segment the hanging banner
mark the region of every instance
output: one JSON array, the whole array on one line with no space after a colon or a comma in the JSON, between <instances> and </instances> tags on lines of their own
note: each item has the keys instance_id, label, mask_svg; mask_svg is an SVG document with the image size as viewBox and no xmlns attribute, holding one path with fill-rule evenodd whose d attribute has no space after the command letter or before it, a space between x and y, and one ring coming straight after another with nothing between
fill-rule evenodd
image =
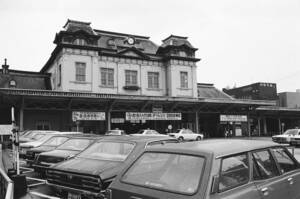
<instances>
[{"instance_id":1,"label":"hanging banner","mask_svg":"<svg viewBox=\"0 0 300 199\"><path fill-rule=\"evenodd\" d=\"M245 115L220 115L220 121L223 122L247 122L247 116Z\"/></svg>"},{"instance_id":2,"label":"hanging banner","mask_svg":"<svg viewBox=\"0 0 300 199\"><path fill-rule=\"evenodd\" d=\"M76 111L72 112L72 119L73 121L84 120L99 121L101 121L105 120L105 112L87 112Z\"/></svg>"},{"instance_id":3,"label":"hanging banner","mask_svg":"<svg viewBox=\"0 0 300 199\"><path fill-rule=\"evenodd\" d=\"M182 118L181 113L155 113L137 112L126 112L126 120L181 120Z\"/></svg>"}]
</instances>

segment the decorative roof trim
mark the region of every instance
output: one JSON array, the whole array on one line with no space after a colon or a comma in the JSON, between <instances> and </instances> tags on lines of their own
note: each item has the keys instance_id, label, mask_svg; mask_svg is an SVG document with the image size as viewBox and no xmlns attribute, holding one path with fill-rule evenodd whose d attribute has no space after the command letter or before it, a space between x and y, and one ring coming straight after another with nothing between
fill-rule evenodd
<instances>
[{"instance_id":1,"label":"decorative roof trim","mask_svg":"<svg viewBox=\"0 0 300 199\"><path fill-rule=\"evenodd\" d=\"M149 39L151 38L147 36L143 36L131 34L121 33L117 32L107 31L102 30L94 29L95 32L100 34L102 34L100 33L114 36L118 35L116 36L122 36L126 37L130 36L143 39Z\"/></svg>"},{"instance_id":2,"label":"decorative roof trim","mask_svg":"<svg viewBox=\"0 0 300 199\"><path fill-rule=\"evenodd\" d=\"M166 38L161 41L164 42L172 37L180 39L185 39L185 40L189 38L187 37L182 36L172 35L172 34Z\"/></svg>"},{"instance_id":3,"label":"decorative roof trim","mask_svg":"<svg viewBox=\"0 0 300 199\"><path fill-rule=\"evenodd\" d=\"M88 26L92 23L90 22L86 22L74 20L68 19L64 26L62 27L65 28L66 27L68 23L75 23L84 25L88 25Z\"/></svg>"}]
</instances>

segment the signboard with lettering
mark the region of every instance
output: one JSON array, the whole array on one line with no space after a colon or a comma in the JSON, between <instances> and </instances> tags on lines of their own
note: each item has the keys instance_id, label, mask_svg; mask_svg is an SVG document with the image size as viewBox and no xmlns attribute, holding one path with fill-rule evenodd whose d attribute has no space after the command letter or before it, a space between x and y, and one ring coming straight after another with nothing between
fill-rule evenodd
<instances>
[{"instance_id":1,"label":"signboard with lettering","mask_svg":"<svg viewBox=\"0 0 300 199\"><path fill-rule=\"evenodd\" d=\"M220 121L223 122L247 122L247 116L245 115L220 115Z\"/></svg>"},{"instance_id":2,"label":"signboard with lettering","mask_svg":"<svg viewBox=\"0 0 300 199\"><path fill-rule=\"evenodd\" d=\"M72 113L72 119L73 121L84 120L98 121L102 121L105 120L105 112L85 112L79 111L75 111L73 112Z\"/></svg>"},{"instance_id":3,"label":"signboard with lettering","mask_svg":"<svg viewBox=\"0 0 300 199\"><path fill-rule=\"evenodd\" d=\"M163 111L163 107L160 105L153 105L152 110L152 112L157 113L162 113Z\"/></svg>"},{"instance_id":4,"label":"signboard with lettering","mask_svg":"<svg viewBox=\"0 0 300 199\"><path fill-rule=\"evenodd\" d=\"M138 112L126 112L126 120L181 120L182 116L181 113L156 113Z\"/></svg>"},{"instance_id":5,"label":"signboard with lettering","mask_svg":"<svg viewBox=\"0 0 300 199\"><path fill-rule=\"evenodd\" d=\"M125 119L123 118L112 118L111 121L111 123L124 123L125 121Z\"/></svg>"}]
</instances>

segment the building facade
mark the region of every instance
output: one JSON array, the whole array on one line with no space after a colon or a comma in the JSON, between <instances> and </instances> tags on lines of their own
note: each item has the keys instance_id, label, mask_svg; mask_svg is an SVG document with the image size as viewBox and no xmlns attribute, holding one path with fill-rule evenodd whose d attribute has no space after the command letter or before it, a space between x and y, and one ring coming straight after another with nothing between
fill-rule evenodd
<instances>
[{"instance_id":1,"label":"building facade","mask_svg":"<svg viewBox=\"0 0 300 199\"><path fill-rule=\"evenodd\" d=\"M215 88L212 84L199 84L196 76L197 64L200 59L195 57L196 48L185 37L172 35L162 41L162 45L156 45L149 37L130 34L112 32L93 29L90 23L68 20L63 29L56 34L54 42L56 46L47 62L42 68L40 72L13 71L8 68L6 63L0 71L4 75L0 75L0 107L5 113L2 120L10 121L10 108L15 107L16 120L21 130L28 129L76 130L86 132L103 133L107 130L116 128L123 129L128 133L136 133L139 129L148 128L155 129L162 133L169 127L173 130L180 128L189 128L196 132L202 132L207 137L223 137L226 131L231 130L233 135L242 136L251 136L256 125L255 121L259 121L259 131L267 136L267 120L259 120L264 116L256 111L257 107L275 105L274 101L264 100L236 99ZM21 80L17 79L12 82L14 73L21 75L27 74L27 81L33 84L24 87Z\"/></svg>"},{"instance_id":2,"label":"building facade","mask_svg":"<svg viewBox=\"0 0 300 199\"><path fill-rule=\"evenodd\" d=\"M278 100L277 91L277 87L275 83L271 83L259 82L258 83L254 83L249 85L244 86L231 89L228 89L224 88L223 91L224 92L233 97L239 99L243 99L262 100Z\"/></svg>"},{"instance_id":3,"label":"building facade","mask_svg":"<svg viewBox=\"0 0 300 199\"><path fill-rule=\"evenodd\" d=\"M278 94L279 96L279 105L282 107L293 108L300 109L300 90L295 91L297 92L283 92Z\"/></svg>"}]
</instances>

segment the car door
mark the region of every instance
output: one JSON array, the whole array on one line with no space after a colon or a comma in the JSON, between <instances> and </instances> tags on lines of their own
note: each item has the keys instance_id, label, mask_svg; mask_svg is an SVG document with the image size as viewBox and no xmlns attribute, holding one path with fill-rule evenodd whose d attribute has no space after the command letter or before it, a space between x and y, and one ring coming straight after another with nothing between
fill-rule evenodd
<instances>
[{"instance_id":1,"label":"car door","mask_svg":"<svg viewBox=\"0 0 300 199\"><path fill-rule=\"evenodd\" d=\"M276 163L269 149L265 149L258 151L254 151L251 155L253 163L253 179L260 194L261 194L261 198L266 199L280 199L289 198L288 195L288 184L286 179L281 176Z\"/></svg>"},{"instance_id":2,"label":"car door","mask_svg":"<svg viewBox=\"0 0 300 199\"><path fill-rule=\"evenodd\" d=\"M282 176L288 185L288 192L289 196L288 198L292 199L296 199L300 198L300 189L299 191L300 183L300 172L299 163L295 160L287 149L280 147L276 148L274 148L271 150L278 165L282 174Z\"/></svg>"},{"instance_id":3,"label":"car door","mask_svg":"<svg viewBox=\"0 0 300 199\"><path fill-rule=\"evenodd\" d=\"M211 194L211 199L256 199L260 198L260 194L259 194L255 184L251 181L250 174L250 164L249 157L248 153L242 153L222 158L221 163L221 167L218 182L219 180L218 191L215 193Z\"/></svg>"}]
</instances>

